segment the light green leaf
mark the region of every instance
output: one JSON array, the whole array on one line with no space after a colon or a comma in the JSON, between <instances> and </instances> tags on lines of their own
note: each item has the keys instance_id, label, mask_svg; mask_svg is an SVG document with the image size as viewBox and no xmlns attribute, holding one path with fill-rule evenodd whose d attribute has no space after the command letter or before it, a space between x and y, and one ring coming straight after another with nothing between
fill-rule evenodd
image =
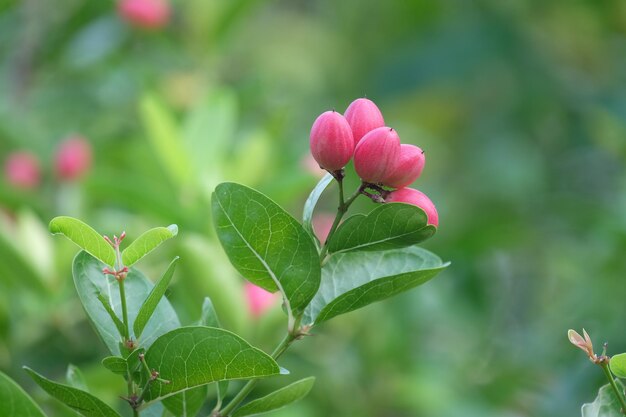
<instances>
[{"instance_id":1,"label":"light green leaf","mask_svg":"<svg viewBox=\"0 0 626 417\"><path fill-rule=\"evenodd\" d=\"M214 222L218 236L231 262L244 277L253 283L271 292L280 291L288 302L290 309L297 314L303 310L315 294L319 285L320 276L319 255L311 237L296 220L270 199L257 191L236 183L223 183L218 186L213 194L212 207Z\"/></svg>"},{"instance_id":2,"label":"light green leaf","mask_svg":"<svg viewBox=\"0 0 626 417\"><path fill-rule=\"evenodd\" d=\"M168 267L166 271L153 288L141 306L133 325L134 334L137 339L139 339L146 325L152 316L164 295L174 274L176 264L180 257L175 257Z\"/></svg>"},{"instance_id":3,"label":"light green leaf","mask_svg":"<svg viewBox=\"0 0 626 417\"><path fill-rule=\"evenodd\" d=\"M124 358L116 356L110 356L104 358L101 362L104 367L114 373L120 375L126 376L128 372L127 362Z\"/></svg>"},{"instance_id":4,"label":"light green leaf","mask_svg":"<svg viewBox=\"0 0 626 417\"><path fill-rule=\"evenodd\" d=\"M199 324L203 326L220 328L222 327L220 323L212 302L209 297L205 297L202 308L201 318Z\"/></svg>"},{"instance_id":5,"label":"light green leaf","mask_svg":"<svg viewBox=\"0 0 626 417\"><path fill-rule=\"evenodd\" d=\"M442 263L441 259L427 250L415 246L407 248L376 252L351 252L334 255L324 266L322 270L322 281L318 292L305 311L303 323L307 324L320 323L338 315L346 313L411 289L428 281L449 265Z\"/></svg>"},{"instance_id":6,"label":"light green leaf","mask_svg":"<svg viewBox=\"0 0 626 417\"><path fill-rule=\"evenodd\" d=\"M303 228L313 237L316 244L319 243L313 229L312 222L313 214L318 201L324 191L335 178L330 173L326 173L311 192L304 205L303 214Z\"/></svg>"},{"instance_id":7,"label":"light green leaf","mask_svg":"<svg viewBox=\"0 0 626 417\"><path fill-rule=\"evenodd\" d=\"M601 387L596 398L593 403L588 403L583 405L581 411L582 417L623 417L621 410L621 406L611 386L608 384ZM616 382L621 392L624 392L624 387L619 380Z\"/></svg>"},{"instance_id":8,"label":"light green leaf","mask_svg":"<svg viewBox=\"0 0 626 417\"><path fill-rule=\"evenodd\" d=\"M120 336L124 335L125 331L125 327L123 323L116 314L109 303L110 302L108 297L99 292L97 288L93 285L93 291L97 294L97 298L101 303L103 307L115 325L117 329Z\"/></svg>"},{"instance_id":9,"label":"light green leaf","mask_svg":"<svg viewBox=\"0 0 626 417\"><path fill-rule=\"evenodd\" d=\"M295 382L264 397L253 400L236 410L232 417L241 417L266 413L284 407L305 397L311 390L315 381L315 377L309 377Z\"/></svg>"},{"instance_id":10,"label":"light green leaf","mask_svg":"<svg viewBox=\"0 0 626 417\"><path fill-rule=\"evenodd\" d=\"M163 399L162 403L168 411L177 417L193 417L197 415L199 410L201 409L207 398L208 386L204 385L199 387L193 388Z\"/></svg>"},{"instance_id":11,"label":"light green leaf","mask_svg":"<svg viewBox=\"0 0 626 417\"><path fill-rule=\"evenodd\" d=\"M147 401L161 400L185 390L220 380L247 379L279 375L279 367L271 357L262 351L253 347L237 335L222 329L198 326L180 328L160 336L146 352L145 359L150 369L155 369L160 373L160 377L171 382L167 385L155 380L150 386L145 397Z\"/></svg>"},{"instance_id":12,"label":"light green leaf","mask_svg":"<svg viewBox=\"0 0 626 417\"><path fill-rule=\"evenodd\" d=\"M89 391L83 374L82 373L79 368L72 364L69 364L66 373L66 379L69 385L75 388L85 391Z\"/></svg>"},{"instance_id":13,"label":"light green leaf","mask_svg":"<svg viewBox=\"0 0 626 417\"><path fill-rule=\"evenodd\" d=\"M626 378L626 353L623 353L612 356L610 360L610 368L613 374L619 378Z\"/></svg>"},{"instance_id":14,"label":"light green leaf","mask_svg":"<svg viewBox=\"0 0 626 417\"><path fill-rule=\"evenodd\" d=\"M122 253L122 261L125 266L130 267L142 258L155 249L163 242L177 235L178 231L178 226L174 224L167 227L159 227L149 230L141 235L128 246Z\"/></svg>"},{"instance_id":15,"label":"light green leaf","mask_svg":"<svg viewBox=\"0 0 626 417\"><path fill-rule=\"evenodd\" d=\"M78 295L89 318L101 338L114 356L121 356L119 344L121 338L114 323L98 298L99 293L107 297L113 311L121 317L121 304L119 294L119 284L115 279L102 273L103 264L86 252L80 252L75 258L73 264L73 276ZM139 345L145 348L149 347L156 338L170 330L180 327L180 323L175 312L166 298L162 298L159 303L153 315L153 319L148 322L139 341ZM125 279L125 290L127 299L128 315L132 333L133 324L138 314L138 310L153 288L153 284L140 272L132 267Z\"/></svg>"},{"instance_id":16,"label":"light green leaf","mask_svg":"<svg viewBox=\"0 0 626 417\"><path fill-rule=\"evenodd\" d=\"M413 245L432 237L436 231L436 226L428 225L426 213L420 208L413 205L402 203L386 203L378 206L367 215L360 214L348 218L337 230L329 243L329 252L335 253L359 250L382 250L399 248Z\"/></svg>"},{"instance_id":17,"label":"light green leaf","mask_svg":"<svg viewBox=\"0 0 626 417\"><path fill-rule=\"evenodd\" d=\"M106 242L102 236L87 224L77 219L64 216L53 218L49 225L49 229L52 234L62 234L85 251L109 266L114 267L116 257L114 249Z\"/></svg>"},{"instance_id":18,"label":"light green leaf","mask_svg":"<svg viewBox=\"0 0 626 417\"><path fill-rule=\"evenodd\" d=\"M42 410L39 407L25 391L4 373L0 372L0 415L4 417L46 417Z\"/></svg>"},{"instance_id":19,"label":"light green leaf","mask_svg":"<svg viewBox=\"0 0 626 417\"><path fill-rule=\"evenodd\" d=\"M82 415L86 417L121 417L118 413L109 406L94 396L86 392L76 388L54 382L42 376L28 367L23 367L26 371L39 386L50 395L56 399L62 402Z\"/></svg>"}]
</instances>

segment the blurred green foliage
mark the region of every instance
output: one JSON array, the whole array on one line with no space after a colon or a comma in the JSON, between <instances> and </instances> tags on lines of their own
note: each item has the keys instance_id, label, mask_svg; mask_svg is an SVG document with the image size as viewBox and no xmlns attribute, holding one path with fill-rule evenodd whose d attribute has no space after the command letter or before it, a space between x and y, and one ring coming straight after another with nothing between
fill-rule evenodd
<instances>
[{"instance_id":1,"label":"blurred green foliage","mask_svg":"<svg viewBox=\"0 0 626 417\"><path fill-rule=\"evenodd\" d=\"M250 342L270 349L285 323L279 308L257 322L247 313L240 279L226 261L210 226L209 194L224 179L258 187L299 216L305 197L318 178L305 168L310 124L318 114L332 107L342 111L352 99L365 95L374 100L405 143L415 143L427 151L427 168L415 186L428 194L440 209L440 232L425 245L454 263L449 270L421 289L326 324L287 355L282 363L296 378L316 374L318 383L305 401L274 416L576 416L581 403L593 399L603 376L567 342L566 329L585 327L598 345L608 339L610 354L626 349L622 323L626 268L626 5L623 0L334 1L189 0L173 2L174 17L168 28L154 33L134 29L116 17L114 1L55 0L1 0L0 5L0 157L18 149L34 151L44 166L44 183L35 191L22 191L0 184L0 368L26 387L55 416L73 415L35 389L20 369L23 363L62 380L68 362L80 366L91 389L114 405L124 387L95 360L104 355L104 347L93 335L71 284L70 265L74 247L48 235L45 224L56 214L77 216L110 235L125 229L131 239L149 227L177 223L181 232L161 258L182 257L170 296L185 325L199 319L204 295L210 295L225 327L242 333ZM84 181L62 184L52 173L52 156L58 143L73 132L86 136L94 147L95 167ZM138 264L154 280L166 266ZM322 206L333 211L335 199L327 198ZM372 209L371 202L361 201L357 210ZM269 392L273 381L266 381L259 390Z\"/></svg>"}]
</instances>

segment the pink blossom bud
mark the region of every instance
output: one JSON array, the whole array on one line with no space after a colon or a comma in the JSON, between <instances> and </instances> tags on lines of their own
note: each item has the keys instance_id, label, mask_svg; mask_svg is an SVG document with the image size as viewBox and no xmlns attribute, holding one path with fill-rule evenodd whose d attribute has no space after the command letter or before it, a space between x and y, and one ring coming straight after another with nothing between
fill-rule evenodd
<instances>
[{"instance_id":1,"label":"pink blossom bud","mask_svg":"<svg viewBox=\"0 0 626 417\"><path fill-rule=\"evenodd\" d=\"M273 306L278 298L278 293L271 293L251 283L246 281L244 285L245 294L247 301L249 310L252 316L256 318L260 317L264 313Z\"/></svg>"},{"instance_id":2,"label":"pink blossom bud","mask_svg":"<svg viewBox=\"0 0 626 417\"><path fill-rule=\"evenodd\" d=\"M323 113L315 120L310 133L310 145L311 153L319 165L323 168L329 171L336 171L344 167L350 160L354 152L354 142L351 129L348 123L342 115L334 111L328 111Z\"/></svg>"},{"instance_id":3,"label":"pink blossom bud","mask_svg":"<svg viewBox=\"0 0 626 417\"><path fill-rule=\"evenodd\" d=\"M64 180L74 180L79 178L85 174L90 168L92 163L92 152L91 145L84 138L76 136L64 141L59 145L55 158L55 168L57 176Z\"/></svg>"},{"instance_id":4,"label":"pink blossom bud","mask_svg":"<svg viewBox=\"0 0 626 417\"><path fill-rule=\"evenodd\" d=\"M385 122L381 113L377 106L371 100L364 98L360 98L353 101L348 107L345 112L345 117L351 127L355 143L356 145L362 139L365 134L377 128L385 126Z\"/></svg>"},{"instance_id":5,"label":"pink blossom bud","mask_svg":"<svg viewBox=\"0 0 626 417\"><path fill-rule=\"evenodd\" d=\"M38 186L40 182L40 169L39 162L35 155L28 152L16 152L9 155L5 162L4 169L5 177L8 183L18 188L27 189L32 189Z\"/></svg>"},{"instance_id":6,"label":"pink blossom bud","mask_svg":"<svg viewBox=\"0 0 626 417\"><path fill-rule=\"evenodd\" d=\"M428 223L438 227L438 214L435 206L429 198L423 193L415 189L409 188L401 188L392 192L385 198L385 202L398 202L411 204L423 209L427 216Z\"/></svg>"},{"instance_id":7,"label":"pink blossom bud","mask_svg":"<svg viewBox=\"0 0 626 417\"><path fill-rule=\"evenodd\" d=\"M167 0L120 0L118 4L118 14L125 20L134 26L145 29L158 29L164 26L168 23L171 13L170 6Z\"/></svg>"},{"instance_id":8,"label":"pink blossom bud","mask_svg":"<svg viewBox=\"0 0 626 417\"><path fill-rule=\"evenodd\" d=\"M321 213L314 216L312 220L312 225L316 235L321 242L325 242L331 229L334 222L335 218L332 214L325 213Z\"/></svg>"},{"instance_id":9,"label":"pink blossom bud","mask_svg":"<svg viewBox=\"0 0 626 417\"><path fill-rule=\"evenodd\" d=\"M400 154L400 139L395 130L387 127L381 127L371 131L364 136L355 148L354 157L354 163L355 169L360 178L366 182L378 184L382 182L389 174L395 166L397 160Z\"/></svg>"},{"instance_id":10,"label":"pink blossom bud","mask_svg":"<svg viewBox=\"0 0 626 417\"><path fill-rule=\"evenodd\" d=\"M584 337L575 331L571 329L568 332L568 338L571 343L579 348L585 352L589 358L593 361L597 358L593 350L592 341L587 333L584 328L583 331Z\"/></svg>"},{"instance_id":11,"label":"pink blossom bud","mask_svg":"<svg viewBox=\"0 0 626 417\"><path fill-rule=\"evenodd\" d=\"M425 157L423 152L419 147L408 144L401 144L400 156L396 162L395 167L392 171L382 182L385 185L394 188L402 188L414 182L421 174L425 164Z\"/></svg>"}]
</instances>

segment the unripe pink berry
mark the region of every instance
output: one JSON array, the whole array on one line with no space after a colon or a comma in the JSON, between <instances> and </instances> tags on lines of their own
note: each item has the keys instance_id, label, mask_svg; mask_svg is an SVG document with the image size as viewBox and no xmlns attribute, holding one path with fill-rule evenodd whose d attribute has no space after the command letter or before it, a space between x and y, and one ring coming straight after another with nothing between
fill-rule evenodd
<instances>
[{"instance_id":1,"label":"unripe pink berry","mask_svg":"<svg viewBox=\"0 0 626 417\"><path fill-rule=\"evenodd\" d=\"M354 142L351 129L348 123L340 113L333 111L328 111L323 113L315 120L310 133L310 145L311 153L319 165L323 168L329 171L336 171L344 167L350 160L354 152Z\"/></svg>"},{"instance_id":2,"label":"unripe pink berry","mask_svg":"<svg viewBox=\"0 0 626 417\"><path fill-rule=\"evenodd\" d=\"M389 174L394 168L397 160L400 154L400 139L395 130L388 127L381 127L371 131L364 136L355 148L354 157L354 163L355 169L360 178L366 182L373 183L381 183Z\"/></svg>"},{"instance_id":3,"label":"unripe pink berry","mask_svg":"<svg viewBox=\"0 0 626 417\"><path fill-rule=\"evenodd\" d=\"M146 29L158 29L164 26L168 23L171 13L170 6L167 0L120 0L118 3L118 14L125 20L134 26Z\"/></svg>"},{"instance_id":4,"label":"unripe pink berry","mask_svg":"<svg viewBox=\"0 0 626 417\"><path fill-rule=\"evenodd\" d=\"M251 283L246 281L244 285L245 294L249 310L252 316L256 318L260 317L264 313L273 306L278 298L278 294L271 293Z\"/></svg>"},{"instance_id":5,"label":"unripe pink berry","mask_svg":"<svg viewBox=\"0 0 626 417\"><path fill-rule=\"evenodd\" d=\"M39 162L35 155L28 152L16 152L9 155L5 162L4 169L5 177L8 183L18 188L27 189L31 189L37 187L40 182L40 167Z\"/></svg>"},{"instance_id":6,"label":"unripe pink berry","mask_svg":"<svg viewBox=\"0 0 626 417\"><path fill-rule=\"evenodd\" d=\"M59 146L55 158L55 170L58 177L64 180L74 180L79 178L85 174L91 167L92 161L92 151L90 143L82 137L76 136L63 141Z\"/></svg>"},{"instance_id":7,"label":"unripe pink berry","mask_svg":"<svg viewBox=\"0 0 626 417\"><path fill-rule=\"evenodd\" d=\"M390 175L389 175L381 182L386 186L394 188L402 188L414 182L421 174L425 164L425 157L423 152L419 147L408 144L401 144L400 149L400 155Z\"/></svg>"},{"instance_id":8,"label":"unripe pink berry","mask_svg":"<svg viewBox=\"0 0 626 417\"><path fill-rule=\"evenodd\" d=\"M365 134L377 128L385 126L385 123L382 114L376 105L370 100L366 98L360 98L353 101L348 107L345 112L345 117L351 127L355 143L356 145L362 139Z\"/></svg>"},{"instance_id":9,"label":"unripe pink berry","mask_svg":"<svg viewBox=\"0 0 626 417\"><path fill-rule=\"evenodd\" d=\"M401 188L392 192L385 198L385 202L398 202L411 204L421 208L426 214L428 219L428 223L438 227L438 214L435 206L431 200L423 193L415 189L409 188Z\"/></svg>"}]
</instances>

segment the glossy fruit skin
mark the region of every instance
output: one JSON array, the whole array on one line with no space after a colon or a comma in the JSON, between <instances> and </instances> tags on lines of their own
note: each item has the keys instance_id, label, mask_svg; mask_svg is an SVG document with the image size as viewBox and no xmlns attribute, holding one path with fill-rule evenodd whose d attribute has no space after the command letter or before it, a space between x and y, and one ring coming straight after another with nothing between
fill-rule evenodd
<instances>
[{"instance_id":1,"label":"glossy fruit skin","mask_svg":"<svg viewBox=\"0 0 626 417\"><path fill-rule=\"evenodd\" d=\"M344 114L345 117L351 127L354 139L355 145L369 132L377 128L386 126L381 112L374 102L366 98L360 98L355 100L349 105Z\"/></svg>"},{"instance_id":2,"label":"glossy fruit skin","mask_svg":"<svg viewBox=\"0 0 626 417\"><path fill-rule=\"evenodd\" d=\"M90 144L84 137L76 136L63 141L58 148L55 157L55 168L56 174L60 179L68 181L79 179L89 171L92 165L92 149Z\"/></svg>"},{"instance_id":3,"label":"glossy fruit skin","mask_svg":"<svg viewBox=\"0 0 626 417\"><path fill-rule=\"evenodd\" d=\"M39 161L35 155L29 152L21 151L10 154L5 161L4 168L4 173L6 181L14 187L22 189L34 189L40 184L41 178L40 166Z\"/></svg>"},{"instance_id":4,"label":"glossy fruit skin","mask_svg":"<svg viewBox=\"0 0 626 417\"><path fill-rule=\"evenodd\" d=\"M438 214L435 206L431 200L423 193L418 190L410 188L401 188L392 192L385 198L385 202L398 202L411 204L421 208L426 214L428 219L428 223L438 227L439 221Z\"/></svg>"},{"instance_id":5,"label":"glossy fruit skin","mask_svg":"<svg viewBox=\"0 0 626 417\"><path fill-rule=\"evenodd\" d=\"M354 157L354 164L356 172L363 181L375 184L380 184L390 173L394 168L397 161L400 155L400 139L395 130L388 127L381 127L371 131L364 136L355 148Z\"/></svg>"},{"instance_id":6,"label":"glossy fruit skin","mask_svg":"<svg viewBox=\"0 0 626 417\"><path fill-rule=\"evenodd\" d=\"M244 289L249 311L253 317L257 318L264 314L269 309L273 306L278 298L278 294L271 293L251 283L246 281L244 285Z\"/></svg>"},{"instance_id":7,"label":"glossy fruit skin","mask_svg":"<svg viewBox=\"0 0 626 417\"><path fill-rule=\"evenodd\" d=\"M169 4L167 0L120 0L117 7L118 13L122 18L134 26L145 29L158 29L164 27L169 21L171 12Z\"/></svg>"},{"instance_id":8,"label":"glossy fruit skin","mask_svg":"<svg viewBox=\"0 0 626 417\"><path fill-rule=\"evenodd\" d=\"M321 114L314 122L310 134L310 147L311 153L314 158L321 167L331 172L339 170L345 166L353 156L354 150L354 142L351 129L347 121L340 113L333 111L328 111Z\"/></svg>"},{"instance_id":9,"label":"glossy fruit skin","mask_svg":"<svg viewBox=\"0 0 626 417\"><path fill-rule=\"evenodd\" d=\"M389 175L381 182L386 186L394 188L402 188L407 186L414 182L422 173L425 163L425 156L421 148L408 144L401 144L400 155L390 175Z\"/></svg>"}]
</instances>

